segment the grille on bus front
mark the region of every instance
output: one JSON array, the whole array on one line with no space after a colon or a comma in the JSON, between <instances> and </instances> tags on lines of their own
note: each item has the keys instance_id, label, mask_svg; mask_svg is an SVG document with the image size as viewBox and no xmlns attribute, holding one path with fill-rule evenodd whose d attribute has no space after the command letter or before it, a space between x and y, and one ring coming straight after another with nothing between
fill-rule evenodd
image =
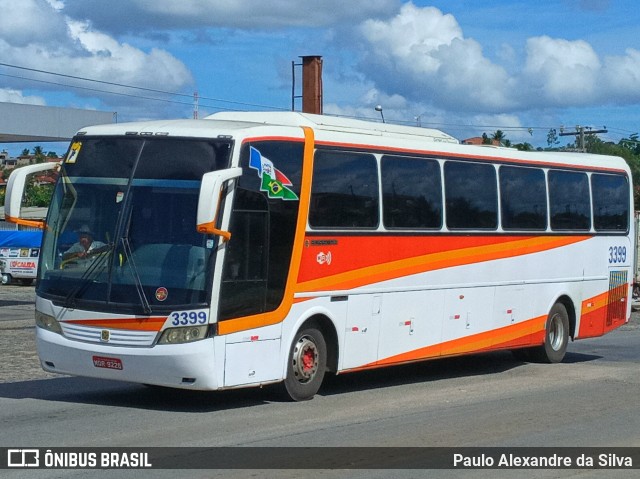
<instances>
[{"instance_id":1,"label":"grille on bus front","mask_svg":"<svg viewBox=\"0 0 640 479\"><path fill-rule=\"evenodd\" d=\"M73 340L120 346L151 346L156 338L157 332L153 331L138 331L98 328L73 324L62 323L63 335L67 338Z\"/></svg>"}]
</instances>

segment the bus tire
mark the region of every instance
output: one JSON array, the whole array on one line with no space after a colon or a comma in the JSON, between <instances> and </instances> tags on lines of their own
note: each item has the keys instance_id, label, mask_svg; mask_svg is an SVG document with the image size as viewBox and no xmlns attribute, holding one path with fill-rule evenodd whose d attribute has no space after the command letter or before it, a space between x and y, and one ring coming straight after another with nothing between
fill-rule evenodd
<instances>
[{"instance_id":1,"label":"bus tire","mask_svg":"<svg viewBox=\"0 0 640 479\"><path fill-rule=\"evenodd\" d=\"M565 306L561 303L556 303L551 309L546 322L545 333L545 340L543 345L533 349L531 352L531 358L539 362L552 363L558 363L562 361L566 353L570 333L568 313Z\"/></svg>"},{"instance_id":2,"label":"bus tire","mask_svg":"<svg viewBox=\"0 0 640 479\"><path fill-rule=\"evenodd\" d=\"M11 275L7 273L3 273L1 276L1 282L3 285L7 285L11 284L12 280L12 279Z\"/></svg>"},{"instance_id":3,"label":"bus tire","mask_svg":"<svg viewBox=\"0 0 640 479\"><path fill-rule=\"evenodd\" d=\"M322 383L326 369L327 357L327 348L325 340L321 332L312 327L301 330L297 333L291 346L287 361L287 371L284 383L284 388L289 398L295 401L302 401L312 399L319 389Z\"/></svg>"}]
</instances>

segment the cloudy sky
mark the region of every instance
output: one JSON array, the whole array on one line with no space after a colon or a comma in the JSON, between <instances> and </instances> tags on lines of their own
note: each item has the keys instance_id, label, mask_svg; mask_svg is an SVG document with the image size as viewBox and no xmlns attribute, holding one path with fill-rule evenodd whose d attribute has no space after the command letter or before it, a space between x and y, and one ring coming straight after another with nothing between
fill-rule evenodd
<instances>
[{"instance_id":1,"label":"cloudy sky","mask_svg":"<svg viewBox=\"0 0 640 479\"><path fill-rule=\"evenodd\" d=\"M346 0L0 0L0 101L117 111L119 121L153 118L181 118L193 116L193 92L199 92L199 116L222 110L287 110L291 108L291 62L303 55L323 56L324 112L380 120L374 106L383 105L385 120L439 128L461 139L502 128L513 142L525 141L545 147L549 128L573 130L577 124L610 131L600 138L616 141L640 130L640 13L634 0L488 0ZM13 153L16 146L2 145Z\"/></svg>"}]
</instances>

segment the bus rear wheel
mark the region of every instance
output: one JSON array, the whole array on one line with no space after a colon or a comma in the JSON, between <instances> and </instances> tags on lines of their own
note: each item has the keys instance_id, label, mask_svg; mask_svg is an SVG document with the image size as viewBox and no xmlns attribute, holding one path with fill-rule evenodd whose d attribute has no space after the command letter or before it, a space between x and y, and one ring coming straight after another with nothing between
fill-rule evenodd
<instances>
[{"instance_id":1,"label":"bus rear wheel","mask_svg":"<svg viewBox=\"0 0 640 479\"><path fill-rule=\"evenodd\" d=\"M543 345L530 351L532 358L539 362L554 363L558 363L562 361L566 353L570 332L568 314L565 306L560 303L556 303L552 308L547 318L545 332L545 341Z\"/></svg>"},{"instance_id":2,"label":"bus rear wheel","mask_svg":"<svg viewBox=\"0 0 640 479\"><path fill-rule=\"evenodd\" d=\"M284 387L288 396L295 401L302 401L311 399L318 391L322 383L326 369L327 355L327 349L325 340L321 332L314 328L308 328L298 332L292 344L288 358L286 377L284 381Z\"/></svg>"}]
</instances>

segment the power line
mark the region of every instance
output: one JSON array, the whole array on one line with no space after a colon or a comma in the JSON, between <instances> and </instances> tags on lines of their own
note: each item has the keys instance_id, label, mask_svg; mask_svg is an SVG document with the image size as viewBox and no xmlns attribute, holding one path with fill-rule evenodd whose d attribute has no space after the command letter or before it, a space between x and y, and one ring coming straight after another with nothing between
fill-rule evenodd
<instances>
[{"instance_id":1,"label":"power line","mask_svg":"<svg viewBox=\"0 0 640 479\"><path fill-rule=\"evenodd\" d=\"M49 75L100 84L149 92L181 97L192 98L192 95L184 93L150 88L89 78L26 67L0 62L0 66ZM91 91L138 98L143 99L170 102L181 104L186 104L188 103L172 100L164 100L157 98L153 98L115 92L108 90L95 89L73 85L51 82L25 77L21 77L4 74L0 74L4 76L61 86ZM271 109L276 110L286 110L283 108L267 105L249 103L199 95L199 99L212 101L246 107L254 107ZM213 106L214 109L218 107Z\"/></svg>"},{"instance_id":2,"label":"power line","mask_svg":"<svg viewBox=\"0 0 640 479\"><path fill-rule=\"evenodd\" d=\"M588 127L576 126L576 131L572 132L561 132L558 136L575 136L577 141L577 146L579 150L585 152L586 150L585 135L592 135L602 133L607 133L608 131L607 129L593 130Z\"/></svg>"},{"instance_id":3,"label":"power line","mask_svg":"<svg viewBox=\"0 0 640 479\"><path fill-rule=\"evenodd\" d=\"M108 85L141 90L150 92L167 94L172 95L189 97L191 96L183 93L173 92L129 85L83 77L59 73L27 67L18 66L0 62L0 66L3 66L11 68L40 73L50 75L73 79Z\"/></svg>"},{"instance_id":4,"label":"power line","mask_svg":"<svg viewBox=\"0 0 640 479\"><path fill-rule=\"evenodd\" d=\"M42 74L122 88L132 89L146 92L179 97L193 99L191 94L144 87L66 74L0 62L0 66ZM1 76L74 89L151 101L193 106L193 100L189 102L156 97L152 97L96 88L86 87L8 74L0 73ZM530 133L537 131L548 131L556 127L539 126L523 127L496 125L483 125L448 123L424 122L419 119L420 126L429 125L436 128L461 129L476 129L480 130L499 129L505 132L526 131ZM269 109L279 111L288 111L288 109L274 106L229 100L213 97L198 95L198 101L205 100L249 108ZM201 107L216 110L222 109L216 105L197 103ZM392 121L401 124L412 124L412 121ZM626 133L635 133L628 130L616 129ZM345 117L358 118L362 117L345 115ZM559 136L566 136L574 133L561 134ZM602 133L591 129L591 133ZM417 118L423 117L420 114Z\"/></svg>"},{"instance_id":5,"label":"power line","mask_svg":"<svg viewBox=\"0 0 640 479\"><path fill-rule=\"evenodd\" d=\"M58 86L62 86L75 89L102 93L139 99L159 101L178 104L191 105L191 103L154 97L147 97L139 95L130 94L99 89L66 84L62 83L36 79L1 73L0 76L46 84Z\"/></svg>"}]
</instances>

